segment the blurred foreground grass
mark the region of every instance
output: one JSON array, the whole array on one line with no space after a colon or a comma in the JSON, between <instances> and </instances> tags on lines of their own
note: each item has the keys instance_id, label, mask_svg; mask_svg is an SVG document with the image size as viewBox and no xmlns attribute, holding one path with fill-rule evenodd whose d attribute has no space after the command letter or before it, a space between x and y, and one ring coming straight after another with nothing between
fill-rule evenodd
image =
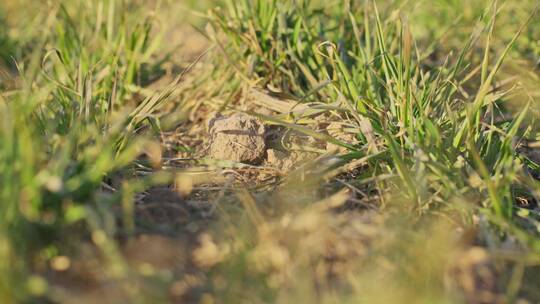
<instances>
[{"instance_id":1,"label":"blurred foreground grass","mask_svg":"<svg viewBox=\"0 0 540 304\"><path fill-rule=\"evenodd\" d=\"M111 0L85 1L6 1L0 5L0 303L99 302L155 303L172 301L232 303L301 302L350 303L534 303L540 301L540 230L538 160L530 152L538 142L540 27L534 1L279 1L269 0L206 2ZM134 266L125 253L125 241L142 229L134 215L134 195L152 186L171 184L175 173L162 168L159 135L168 124L177 125L191 105L202 100L217 108L230 108L242 103L242 94L253 87L270 89L310 105L325 105L325 115L357 132L355 144L333 141L346 148L339 165L355 163L362 167L356 177L348 181L350 191L361 193L356 210L345 210L351 195L346 191L323 193L332 169L319 162L289 175L277 191L254 195L240 189L231 202L219 204L219 216L199 238L198 248L182 243L183 234L167 231L173 237L138 249L153 254L152 247L164 241L163 251L170 251L174 261L161 267L147 263ZM184 23L195 23L214 47L190 81L173 77L161 91L146 88L169 69L175 53L187 32L170 32ZM260 118L304 132L312 126L307 118L292 115ZM68 275L82 264L91 269L87 283L77 283ZM194 6L201 13L191 14L187 9ZM179 50L199 48L189 43Z\"/></svg>"}]
</instances>

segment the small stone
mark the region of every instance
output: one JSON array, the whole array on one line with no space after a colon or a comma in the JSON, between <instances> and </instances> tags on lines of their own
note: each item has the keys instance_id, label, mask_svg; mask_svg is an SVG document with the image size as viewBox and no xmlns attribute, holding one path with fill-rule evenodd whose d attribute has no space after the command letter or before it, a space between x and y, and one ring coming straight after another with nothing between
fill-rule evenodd
<instances>
[{"instance_id":1,"label":"small stone","mask_svg":"<svg viewBox=\"0 0 540 304\"><path fill-rule=\"evenodd\" d=\"M261 121L242 113L238 113L228 117L217 117L209 122L210 136L209 156L214 159L223 160L227 160L244 163L255 164L259 162L264 158L265 150L265 128Z\"/></svg>"}]
</instances>

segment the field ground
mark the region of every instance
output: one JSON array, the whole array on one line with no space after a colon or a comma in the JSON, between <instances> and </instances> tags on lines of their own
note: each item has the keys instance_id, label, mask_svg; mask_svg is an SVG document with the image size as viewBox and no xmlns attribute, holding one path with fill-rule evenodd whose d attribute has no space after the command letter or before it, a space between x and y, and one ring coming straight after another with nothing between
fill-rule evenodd
<instances>
[{"instance_id":1,"label":"field ground","mask_svg":"<svg viewBox=\"0 0 540 304\"><path fill-rule=\"evenodd\" d=\"M200 0L51 0L5 0L0 3L0 291L1 303L540 303L540 18L537 0L508 1L304 0Z\"/></svg>"}]
</instances>

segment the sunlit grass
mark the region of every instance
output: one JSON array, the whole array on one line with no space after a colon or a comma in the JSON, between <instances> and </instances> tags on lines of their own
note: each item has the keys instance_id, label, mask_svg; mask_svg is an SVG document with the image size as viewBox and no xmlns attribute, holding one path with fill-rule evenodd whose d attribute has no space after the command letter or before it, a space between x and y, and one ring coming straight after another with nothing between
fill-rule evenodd
<instances>
[{"instance_id":1,"label":"sunlit grass","mask_svg":"<svg viewBox=\"0 0 540 304\"><path fill-rule=\"evenodd\" d=\"M540 183L532 177L538 173L538 160L524 152L525 142L538 145L540 33L534 1L175 1L99 0L99 1L8 1L0 4L0 302L70 301L69 286L56 286L50 280L50 270L61 272L90 256L98 266L100 275L95 281L111 296L107 301L159 303L171 300L170 293L218 303L514 303L517 299L539 301L540 214L535 206L540 198ZM273 193L252 194L243 190L219 205L219 218L200 236L200 247L179 247L178 259L192 259L197 270L155 269L151 264L139 264L135 269L124 254L124 241L134 236L139 228L134 214L134 195L156 184L171 184L174 171L161 166L160 132L180 124L194 105L233 110L251 88L271 90L299 103L317 104L329 118L357 132L354 144L314 131L311 119L290 112L279 116L255 114L273 124L278 124L346 148L339 159L328 166L321 161L291 173ZM209 50L194 76L185 82L178 71L162 89L146 88L154 80L177 69L189 72L195 65L171 61L178 44L186 52L207 48L170 40L175 27L189 23L208 38ZM351 192L336 189L322 191L335 179L334 169L352 163L362 169L346 182L349 191L362 194L358 202L362 206L347 210Z\"/></svg>"}]
</instances>

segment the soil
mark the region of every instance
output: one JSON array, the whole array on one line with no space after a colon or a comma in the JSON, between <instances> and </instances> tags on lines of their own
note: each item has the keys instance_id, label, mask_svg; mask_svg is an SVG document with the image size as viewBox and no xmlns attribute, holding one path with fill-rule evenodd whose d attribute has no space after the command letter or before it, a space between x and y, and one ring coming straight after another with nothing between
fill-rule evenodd
<instances>
[{"instance_id":1,"label":"soil","mask_svg":"<svg viewBox=\"0 0 540 304\"><path fill-rule=\"evenodd\" d=\"M317 154L313 152L298 151L294 151L286 152L275 149L267 149L267 157L266 164L273 167L277 168L283 172L287 172L292 170L296 168L300 165L316 158Z\"/></svg>"},{"instance_id":2,"label":"soil","mask_svg":"<svg viewBox=\"0 0 540 304\"><path fill-rule=\"evenodd\" d=\"M265 132L265 128L262 122L257 119L241 113L237 113L229 117L218 117L210 120L209 125L210 138L209 147L209 157L218 160L228 160L241 163L250 164L259 164L264 157L266 144L264 138Z\"/></svg>"},{"instance_id":3,"label":"soil","mask_svg":"<svg viewBox=\"0 0 540 304\"><path fill-rule=\"evenodd\" d=\"M336 139L341 141L345 143L353 145L358 143L355 133L348 132L346 129L346 124L339 122L331 122L326 128L328 134ZM343 153L347 151L347 149L329 142L326 145L326 150L338 153Z\"/></svg>"}]
</instances>

